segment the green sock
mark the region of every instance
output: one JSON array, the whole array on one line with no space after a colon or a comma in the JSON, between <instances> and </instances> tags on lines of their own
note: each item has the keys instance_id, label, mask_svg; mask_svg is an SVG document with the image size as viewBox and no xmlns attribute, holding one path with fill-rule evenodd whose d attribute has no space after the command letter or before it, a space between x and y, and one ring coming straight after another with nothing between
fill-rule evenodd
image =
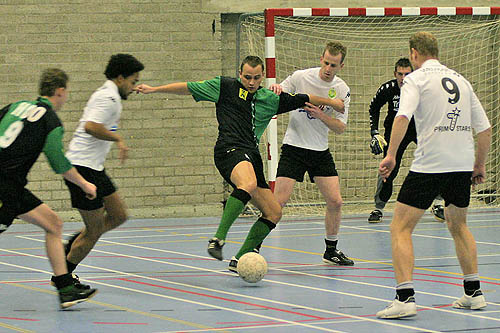
<instances>
[{"instance_id":1,"label":"green sock","mask_svg":"<svg viewBox=\"0 0 500 333\"><path fill-rule=\"evenodd\" d=\"M244 209L246 204L237 198L233 196L229 196L224 209L218 229L214 237L215 237L221 240L225 240L228 232L231 226Z\"/></svg>"},{"instance_id":2,"label":"green sock","mask_svg":"<svg viewBox=\"0 0 500 333\"><path fill-rule=\"evenodd\" d=\"M247 236L245 241L239 251L236 255L236 259L238 259L244 254L251 251L259 244L263 241L275 226L275 224L263 218L259 218L254 224L251 228Z\"/></svg>"}]
</instances>

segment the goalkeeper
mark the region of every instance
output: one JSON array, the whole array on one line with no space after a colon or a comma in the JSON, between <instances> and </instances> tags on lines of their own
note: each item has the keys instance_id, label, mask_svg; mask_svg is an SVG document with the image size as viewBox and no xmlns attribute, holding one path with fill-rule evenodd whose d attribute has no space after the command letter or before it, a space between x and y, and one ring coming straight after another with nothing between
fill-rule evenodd
<instances>
[{"instance_id":1,"label":"goalkeeper","mask_svg":"<svg viewBox=\"0 0 500 333\"><path fill-rule=\"evenodd\" d=\"M394 75L395 79L390 80L382 84L371 101L369 110L370 118L371 141L370 146L372 153L376 155L383 153L384 158L387 153L387 149L390 139L393 122L399 108L400 90L405 76L414 71L408 58L400 58L395 65ZM406 133L398 149L396 157L396 165L385 183L380 175L378 177L377 186L374 198L375 200L375 208L370 214L367 222L374 223L378 223L382 221L384 207L391 197L393 188L393 181L398 173L403 155L406 149L411 142L417 143L417 139L415 125L415 121L411 119ZM378 127L381 108L386 104L388 105L388 110L387 115L384 121L384 136L382 137L379 133ZM444 205L435 203L431 209L437 220L444 221Z\"/></svg>"}]
</instances>

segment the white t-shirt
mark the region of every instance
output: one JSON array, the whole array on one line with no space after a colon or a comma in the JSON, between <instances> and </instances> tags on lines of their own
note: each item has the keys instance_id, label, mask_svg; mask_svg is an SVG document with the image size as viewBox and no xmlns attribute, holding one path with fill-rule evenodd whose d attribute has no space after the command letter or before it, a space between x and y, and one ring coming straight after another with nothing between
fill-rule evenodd
<instances>
[{"instance_id":1,"label":"white t-shirt","mask_svg":"<svg viewBox=\"0 0 500 333\"><path fill-rule=\"evenodd\" d=\"M66 156L70 161L74 165L84 166L101 172L104 168L104 162L113 142L98 139L91 135L85 132L84 126L87 121L90 121L101 124L108 130L113 131L117 130L122 110L121 98L116 85L113 81L108 80L98 89L94 92L88 101L78 126L69 145L68 151L66 152Z\"/></svg>"},{"instance_id":2,"label":"white t-shirt","mask_svg":"<svg viewBox=\"0 0 500 333\"><path fill-rule=\"evenodd\" d=\"M280 84L284 91L290 93L303 93L310 94L322 97L339 98L344 99L345 111L343 114L336 111L331 106L322 106L323 110L326 114L335 118L347 124L349 104L350 100L350 90L346 83L336 75L331 82L326 82L319 77L320 68L316 67L297 71L290 75ZM298 109L293 111L289 112L289 123L283 141L284 144L312 150L321 151L328 149L328 135L329 129L321 120L310 117L304 109Z\"/></svg>"},{"instance_id":3,"label":"white t-shirt","mask_svg":"<svg viewBox=\"0 0 500 333\"><path fill-rule=\"evenodd\" d=\"M479 133L489 128L490 124L484 110L471 85L463 76L441 64L435 58L424 62L421 68L405 77L401 91L400 105L397 116L405 115L409 120L413 116L415 120L418 144L410 170L415 172L426 173L437 173L467 171L472 171L475 159L474 152L474 142L472 129Z\"/></svg>"}]
</instances>

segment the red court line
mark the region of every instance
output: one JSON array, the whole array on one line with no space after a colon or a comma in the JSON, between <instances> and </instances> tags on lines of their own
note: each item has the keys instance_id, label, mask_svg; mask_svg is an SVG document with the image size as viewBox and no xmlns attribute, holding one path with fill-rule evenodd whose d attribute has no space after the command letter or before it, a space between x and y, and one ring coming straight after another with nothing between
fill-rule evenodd
<instances>
[{"instance_id":1,"label":"red court line","mask_svg":"<svg viewBox=\"0 0 500 333\"><path fill-rule=\"evenodd\" d=\"M0 319L16 320L21 321L39 321L41 320L35 319L22 318L8 317L0 317Z\"/></svg>"},{"instance_id":2,"label":"red court line","mask_svg":"<svg viewBox=\"0 0 500 333\"><path fill-rule=\"evenodd\" d=\"M323 320L326 318L321 317L293 311L271 307L248 302L240 301L223 297L209 295L196 292L158 285L124 278L121 278L120 280L159 288L180 292L200 296L211 298L219 300L257 307L286 313L291 314L313 318L319 320Z\"/></svg>"},{"instance_id":3,"label":"red court line","mask_svg":"<svg viewBox=\"0 0 500 333\"><path fill-rule=\"evenodd\" d=\"M150 325L147 323L110 323L102 321L95 321L91 324L106 325Z\"/></svg>"}]
</instances>

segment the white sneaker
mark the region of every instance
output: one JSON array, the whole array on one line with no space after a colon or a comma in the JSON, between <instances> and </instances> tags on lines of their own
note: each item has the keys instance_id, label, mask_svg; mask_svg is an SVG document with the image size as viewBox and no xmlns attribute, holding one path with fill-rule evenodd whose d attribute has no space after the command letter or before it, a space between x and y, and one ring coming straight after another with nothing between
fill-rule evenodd
<instances>
[{"instance_id":1,"label":"white sneaker","mask_svg":"<svg viewBox=\"0 0 500 333\"><path fill-rule=\"evenodd\" d=\"M481 291L477 290L472 296L469 296L465 294L460 298L456 300L452 304L454 308L465 309L477 310L486 307L486 302L484 297Z\"/></svg>"},{"instance_id":2,"label":"white sneaker","mask_svg":"<svg viewBox=\"0 0 500 333\"><path fill-rule=\"evenodd\" d=\"M394 319L406 317L416 316L417 313L416 308L415 300L413 296L411 296L404 302L394 299L392 303L384 309L376 313L376 317L384 319Z\"/></svg>"}]
</instances>

